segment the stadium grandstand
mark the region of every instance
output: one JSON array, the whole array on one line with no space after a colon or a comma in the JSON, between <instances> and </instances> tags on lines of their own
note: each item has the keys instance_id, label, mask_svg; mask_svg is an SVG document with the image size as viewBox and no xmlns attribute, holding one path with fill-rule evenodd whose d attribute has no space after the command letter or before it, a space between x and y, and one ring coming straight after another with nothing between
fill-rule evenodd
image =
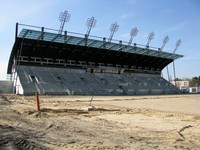
<instances>
[{"instance_id":1,"label":"stadium grandstand","mask_svg":"<svg viewBox=\"0 0 200 150\"><path fill-rule=\"evenodd\" d=\"M161 76L161 72L165 67L176 59L183 57L182 55L162 51L159 49L141 45L135 43L131 44L123 41L111 40L94 36L90 36L82 34L78 34L65 31L60 33L54 30L48 28L24 25L16 23L16 35L14 44L11 53L8 65L7 74L10 74L13 82L13 93L25 95L32 95L38 92L42 95L141 95L164 94L173 94L182 93L179 89L166 80Z\"/></svg>"}]
</instances>

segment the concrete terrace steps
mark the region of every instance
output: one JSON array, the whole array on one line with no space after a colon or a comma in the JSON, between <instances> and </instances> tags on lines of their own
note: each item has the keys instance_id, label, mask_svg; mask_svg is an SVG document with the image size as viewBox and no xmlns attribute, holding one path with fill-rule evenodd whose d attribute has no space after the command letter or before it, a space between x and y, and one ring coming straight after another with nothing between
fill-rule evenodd
<instances>
[{"instance_id":1,"label":"concrete terrace steps","mask_svg":"<svg viewBox=\"0 0 200 150\"><path fill-rule=\"evenodd\" d=\"M138 74L119 74L97 73L90 73L83 70L68 69L58 68L47 68L37 67L19 66L18 73L21 84L25 95L32 95L36 92L40 92L40 94L44 95L48 94L49 95L140 95L163 94L174 94L181 92L177 88L167 81L158 75Z\"/></svg>"}]
</instances>

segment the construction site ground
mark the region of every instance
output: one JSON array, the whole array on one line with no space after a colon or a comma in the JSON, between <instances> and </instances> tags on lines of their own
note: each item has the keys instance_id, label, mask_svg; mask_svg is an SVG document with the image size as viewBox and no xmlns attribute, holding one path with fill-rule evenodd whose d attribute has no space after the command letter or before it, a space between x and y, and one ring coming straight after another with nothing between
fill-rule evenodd
<instances>
[{"instance_id":1,"label":"construction site ground","mask_svg":"<svg viewBox=\"0 0 200 150\"><path fill-rule=\"evenodd\" d=\"M10 95L2 94L0 97L0 150L43 150L90 149L94 150L117 149L138 150L142 149L147 150L155 149L164 150L183 149L200 150L200 94L174 95L134 96L49 96L40 96L40 111L37 111L36 96L30 96Z\"/></svg>"}]
</instances>

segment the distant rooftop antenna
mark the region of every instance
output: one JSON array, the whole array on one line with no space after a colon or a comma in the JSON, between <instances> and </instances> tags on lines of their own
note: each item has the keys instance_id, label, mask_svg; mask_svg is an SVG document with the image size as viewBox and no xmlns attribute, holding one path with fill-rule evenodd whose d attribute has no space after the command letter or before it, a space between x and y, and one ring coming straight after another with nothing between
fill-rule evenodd
<instances>
[{"instance_id":1,"label":"distant rooftop antenna","mask_svg":"<svg viewBox=\"0 0 200 150\"><path fill-rule=\"evenodd\" d=\"M155 34L156 33L153 32L149 33L148 38L148 40L146 46L148 48L151 41L152 40L154 39Z\"/></svg>"},{"instance_id":2,"label":"distant rooftop antenna","mask_svg":"<svg viewBox=\"0 0 200 150\"><path fill-rule=\"evenodd\" d=\"M138 33L138 30L136 26L134 29L133 27L130 33L130 37L131 35L128 45L131 45L132 42L134 37L136 37Z\"/></svg>"},{"instance_id":3,"label":"distant rooftop antenna","mask_svg":"<svg viewBox=\"0 0 200 150\"><path fill-rule=\"evenodd\" d=\"M160 51L162 51L164 47L169 40L169 37L167 35L163 40L163 44L161 48L160 47Z\"/></svg>"},{"instance_id":4,"label":"distant rooftop antenna","mask_svg":"<svg viewBox=\"0 0 200 150\"><path fill-rule=\"evenodd\" d=\"M110 29L111 33L109 38L108 41L110 43L112 39L115 32L117 32L117 31L119 27L119 26L116 21L115 23L111 24Z\"/></svg>"},{"instance_id":5,"label":"distant rooftop antenna","mask_svg":"<svg viewBox=\"0 0 200 150\"><path fill-rule=\"evenodd\" d=\"M181 44L182 42L182 41L180 38L176 43L176 46L173 52L173 55Z\"/></svg>"},{"instance_id":6,"label":"distant rooftop antenna","mask_svg":"<svg viewBox=\"0 0 200 150\"><path fill-rule=\"evenodd\" d=\"M88 29L86 34L87 36L88 37L90 33L92 27L93 28L96 24L96 19L93 17L89 18L87 20L86 26L87 24Z\"/></svg>"},{"instance_id":7,"label":"distant rooftop antenna","mask_svg":"<svg viewBox=\"0 0 200 150\"><path fill-rule=\"evenodd\" d=\"M71 14L68 13L68 11L63 11L65 12L61 12L59 17L60 23L61 21L60 28L58 34L62 34L65 23L66 22L68 22L70 20Z\"/></svg>"}]
</instances>

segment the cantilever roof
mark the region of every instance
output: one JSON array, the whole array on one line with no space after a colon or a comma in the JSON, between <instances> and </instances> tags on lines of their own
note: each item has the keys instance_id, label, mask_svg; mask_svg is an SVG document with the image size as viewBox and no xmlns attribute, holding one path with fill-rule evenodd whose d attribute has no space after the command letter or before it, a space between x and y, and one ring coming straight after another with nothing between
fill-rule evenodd
<instances>
[{"instance_id":1,"label":"cantilever roof","mask_svg":"<svg viewBox=\"0 0 200 150\"><path fill-rule=\"evenodd\" d=\"M182 55L174 54L156 50L149 48L148 49L144 46L132 45L125 44L121 42L115 43L114 42L108 43L105 39L101 38L94 37L90 38L86 38L82 35L79 34L75 36L68 33L63 34L59 34L47 32L33 30L27 29L22 29L18 36L17 36L13 48L11 52L7 73L10 74L12 69L13 59L17 57L18 53L22 56L46 58L75 60L80 61L94 62L115 64L119 64L133 66L139 66L153 68L157 68L161 69L161 70L175 59L183 57Z\"/></svg>"},{"instance_id":2,"label":"cantilever roof","mask_svg":"<svg viewBox=\"0 0 200 150\"><path fill-rule=\"evenodd\" d=\"M145 55L149 56L165 58L169 59L173 59L173 60L184 56L176 54L175 54L148 49L135 46L126 45L118 43L106 43L102 40L103 41L92 39L87 39L87 45L85 45L86 41L86 39L81 37L67 35L67 36L59 34L44 32L43 35L41 31L36 31L27 29L23 29L20 33L18 37L23 38L36 40L40 40L42 36L44 41L54 42L80 46L84 46L96 48L101 48L109 50L120 51L132 53Z\"/></svg>"}]
</instances>

